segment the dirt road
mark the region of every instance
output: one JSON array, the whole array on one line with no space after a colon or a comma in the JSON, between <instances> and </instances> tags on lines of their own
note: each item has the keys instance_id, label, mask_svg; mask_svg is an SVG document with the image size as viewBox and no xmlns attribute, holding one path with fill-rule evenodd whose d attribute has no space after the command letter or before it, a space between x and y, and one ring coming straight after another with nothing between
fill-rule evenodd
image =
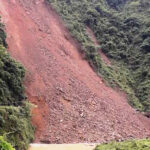
<instances>
[{"instance_id":1,"label":"dirt road","mask_svg":"<svg viewBox=\"0 0 150 150\"><path fill-rule=\"evenodd\" d=\"M56 144L58 145L54 144L47 145L45 144L31 144L29 150L94 150L94 149L96 145L92 144Z\"/></svg>"},{"instance_id":2,"label":"dirt road","mask_svg":"<svg viewBox=\"0 0 150 150\"><path fill-rule=\"evenodd\" d=\"M20 61L26 67L27 73L25 81L26 90L29 100L38 106L33 111L33 117L32 121L36 128L35 138L35 142L50 143L59 143L102 142L113 140L119 140L131 138L141 138L150 136L150 120L138 113L128 105L125 94L106 86L102 79L98 77L96 73L92 70L87 61L82 58L80 52L80 45L74 41L65 27L62 21L55 11L42 0L0 0L0 14L4 23L6 26L7 36L7 40L9 47L9 52L11 56Z\"/></svg>"}]
</instances>

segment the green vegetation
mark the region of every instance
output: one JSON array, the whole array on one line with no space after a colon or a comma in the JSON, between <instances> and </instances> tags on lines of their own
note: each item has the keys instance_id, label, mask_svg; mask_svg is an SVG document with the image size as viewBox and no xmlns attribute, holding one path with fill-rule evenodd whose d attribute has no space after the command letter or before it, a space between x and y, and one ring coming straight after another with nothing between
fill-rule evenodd
<instances>
[{"instance_id":1,"label":"green vegetation","mask_svg":"<svg viewBox=\"0 0 150 150\"><path fill-rule=\"evenodd\" d=\"M150 148L150 140L130 140L132 141L118 142L113 142L106 144L102 144L98 146L97 146L95 150L149 150Z\"/></svg>"},{"instance_id":2,"label":"green vegetation","mask_svg":"<svg viewBox=\"0 0 150 150\"><path fill-rule=\"evenodd\" d=\"M6 50L7 46L6 41L5 42L6 36L4 30L4 28L2 24L0 24L0 134L7 142L11 143L13 147L17 150L26 150L28 149L28 145L33 139L34 132L33 127L31 123L30 106L31 105L26 102L26 97L24 93L24 89L23 82L25 74L25 70L22 65L17 62L10 57ZM8 144L0 137L0 149L3 150L13 150L10 146L9 144Z\"/></svg>"},{"instance_id":3,"label":"green vegetation","mask_svg":"<svg viewBox=\"0 0 150 150\"><path fill-rule=\"evenodd\" d=\"M14 150L11 145L4 140L3 137L0 137L0 150Z\"/></svg>"},{"instance_id":4,"label":"green vegetation","mask_svg":"<svg viewBox=\"0 0 150 150\"><path fill-rule=\"evenodd\" d=\"M25 71L23 67L18 63L13 60L6 51L4 47L1 44L0 47L0 105L12 105L12 104L16 106L22 103L22 100L25 99L24 90L24 88L22 84L25 73Z\"/></svg>"},{"instance_id":5,"label":"green vegetation","mask_svg":"<svg viewBox=\"0 0 150 150\"><path fill-rule=\"evenodd\" d=\"M33 139L34 131L33 133L33 128L30 122L30 113L29 104L24 104L24 105L16 107L12 106L1 106L0 109L0 134L3 135L4 138L11 143L16 150L26 150L28 149L28 145Z\"/></svg>"},{"instance_id":6,"label":"green vegetation","mask_svg":"<svg viewBox=\"0 0 150 150\"><path fill-rule=\"evenodd\" d=\"M84 0L45 0L53 6L62 17L73 37L77 39L81 43L82 47L81 51L85 53L86 58L89 62L95 71L109 83L112 87L118 87L127 93L129 97L129 103L134 107L141 111L150 111L150 18L150 4L149 0ZM87 27L91 28L100 44L101 45L97 47L95 47L86 30ZM112 63L112 65L108 66L102 61L98 51L100 46L101 50L108 56Z\"/></svg>"},{"instance_id":7,"label":"green vegetation","mask_svg":"<svg viewBox=\"0 0 150 150\"><path fill-rule=\"evenodd\" d=\"M25 98L23 83L23 80L25 75L25 71L22 65L17 62L10 57L6 50L7 45L5 41L6 36L4 31L3 28L4 28L3 25L0 24L0 105L12 105L16 106L20 105Z\"/></svg>"}]
</instances>

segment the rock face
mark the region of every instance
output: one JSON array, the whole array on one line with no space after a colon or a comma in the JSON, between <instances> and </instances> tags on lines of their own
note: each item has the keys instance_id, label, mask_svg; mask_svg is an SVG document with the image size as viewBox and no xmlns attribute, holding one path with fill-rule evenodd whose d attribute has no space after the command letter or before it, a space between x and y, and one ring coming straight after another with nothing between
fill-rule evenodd
<instances>
[{"instance_id":1,"label":"rock face","mask_svg":"<svg viewBox=\"0 0 150 150\"><path fill-rule=\"evenodd\" d=\"M80 45L74 40L72 38L59 17L52 8L46 4L43 0L32 0L28 1L22 0L0 0L0 14L6 26L7 35L7 41L10 49L9 52L13 57L23 63L27 70L27 73L25 83L27 96L31 102L38 106L33 111L33 122L36 128L35 138L35 142L54 143L98 142L103 142L115 139L115 140L119 140L131 138L141 138L150 136L150 120L137 112L128 105L125 94L106 86L102 79L94 72L86 61L81 57L80 50Z\"/></svg>"}]
</instances>

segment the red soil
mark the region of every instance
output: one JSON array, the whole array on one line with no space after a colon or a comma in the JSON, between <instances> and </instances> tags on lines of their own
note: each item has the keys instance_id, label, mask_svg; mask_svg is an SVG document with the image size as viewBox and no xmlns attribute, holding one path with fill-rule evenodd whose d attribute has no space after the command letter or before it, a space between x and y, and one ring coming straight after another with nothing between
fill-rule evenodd
<instances>
[{"instance_id":1,"label":"red soil","mask_svg":"<svg viewBox=\"0 0 150 150\"><path fill-rule=\"evenodd\" d=\"M125 95L114 90L109 87L107 87L91 68L87 62L81 58L80 54L78 51L79 47L73 40L57 14L41 0L0 0L0 13L6 26L7 36L8 34L7 40L11 56L23 63L27 70L27 74L25 82L26 90L29 100L37 105L37 107L33 112L33 122L36 127L35 142L63 143L86 142L102 142L114 139L141 138L150 136L150 120L138 113L128 105Z\"/></svg>"}]
</instances>

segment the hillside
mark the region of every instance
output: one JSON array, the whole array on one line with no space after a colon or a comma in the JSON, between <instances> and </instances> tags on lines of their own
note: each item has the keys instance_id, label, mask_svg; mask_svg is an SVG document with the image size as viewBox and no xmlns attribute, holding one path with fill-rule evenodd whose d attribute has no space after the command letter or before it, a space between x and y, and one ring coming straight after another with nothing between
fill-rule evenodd
<instances>
[{"instance_id":1,"label":"hillside","mask_svg":"<svg viewBox=\"0 0 150 150\"><path fill-rule=\"evenodd\" d=\"M85 53L81 53L82 49L80 43L73 39L61 19L48 3L42 0L34 0L26 1L22 0L4 1L0 0L0 14L6 27L8 48L10 54L14 58L22 63L26 67L25 89L29 100L38 106L33 111L33 118L32 120L36 128L35 138L35 142L52 143L63 143L86 142L104 142L112 140L120 140L134 138L142 138L150 136L150 128L149 126L150 120L134 110L128 103L126 95L117 89L116 90L106 85L102 78L98 76L96 72L92 69L87 60L83 59Z\"/></svg>"},{"instance_id":2,"label":"hillside","mask_svg":"<svg viewBox=\"0 0 150 150\"><path fill-rule=\"evenodd\" d=\"M91 0L87 2L83 0L79 1L57 0L47 0L57 11L62 17L67 27L71 33L73 37L77 39L81 44L86 58L97 73L107 82L113 87L118 87L124 91L128 94L128 100L131 105L137 109L141 111L149 111L150 93L150 59L149 55L150 43L149 37L150 19L149 21L150 2L147 0L132 0L128 1L124 0L114 0L116 1L108 0L94 0L96 1ZM99 53L100 48L103 53L108 56L113 65L107 66L103 61ZM91 29L95 35L99 45L95 46L87 32L87 27Z\"/></svg>"},{"instance_id":3,"label":"hillside","mask_svg":"<svg viewBox=\"0 0 150 150\"><path fill-rule=\"evenodd\" d=\"M1 24L1 64L1 72L0 76L3 84L1 87L0 125L0 134L18 150L27 149L28 143L32 141L33 137L33 129L30 120L29 104L23 102L27 99L24 91L23 80L25 85L25 91L31 103L36 105L32 112L32 121L36 129L35 138L34 142L41 143L60 143L101 142L108 142L112 140L121 141L126 139L150 137L150 120L137 111L133 107L141 111L149 111L149 48L148 9L142 9L145 5L146 1L133 3L129 1L126 3L113 3L101 1L101 5L97 6L98 2L93 3L89 2L87 3L75 1L55 1L33 0L29 2L22 0L15 0L13 1L0 1L0 14L2 17L2 22L6 25L7 39L6 44L5 37L4 28ZM149 140L137 140L118 143L103 144L97 147L97 150L103 149L134 149L148 149L150 144ZM88 14L82 10L78 10L79 6L87 8ZM26 76L24 81L25 71L23 66L14 60L14 59L20 62L26 67ZM13 59L5 52L8 44L8 49ZM58 16L60 12L62 19ZM135 15L140 11L140 15ZM134 26L134 30L129 28ZM1 147L1 138L0 140L0 149ZM74 13L70 12L74 9ZM98 20L100 16L102 20ZM104 23L100 23L103 19ZM54 145L46 145L50 147ZM123 47L120 46L124 43Z\"/></svg>"}]
</instances>

